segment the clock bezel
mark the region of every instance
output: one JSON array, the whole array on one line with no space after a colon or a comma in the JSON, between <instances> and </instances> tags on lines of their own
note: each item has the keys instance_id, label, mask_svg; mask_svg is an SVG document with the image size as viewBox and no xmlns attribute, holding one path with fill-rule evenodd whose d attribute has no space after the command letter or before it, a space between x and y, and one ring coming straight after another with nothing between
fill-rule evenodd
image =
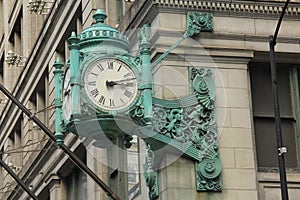
<instances>
[{"instance_id":1,"label":"clock bezel","mask_svg":"<svg viewBox=\"0 0 300 200\"><path fill-rule=\"evenodd\" d=\"M86 58L82 63L81 68L82 92L81 91L83 102L90 108L98 113L113 114L117 114L124 113L124 114L132 110L137 103L140 98L141 94L140 87L140 81L141 77L139 71L138 72L138 67L134 62L128 61L132 58L131 56L125 57L129 59L128 60L123 58L120 56L97 56L93 55L93 56L86 57ZM136 94L131 103L123 108L117 109L106 109L98 106L90 97L86 92L84 78L87 71L94 63L101 61L102 60L116 60L119 62L121 62L127 66L133 72L135 77L136 77L137 86L137 90Z\"/></svg>"}]
</instances>

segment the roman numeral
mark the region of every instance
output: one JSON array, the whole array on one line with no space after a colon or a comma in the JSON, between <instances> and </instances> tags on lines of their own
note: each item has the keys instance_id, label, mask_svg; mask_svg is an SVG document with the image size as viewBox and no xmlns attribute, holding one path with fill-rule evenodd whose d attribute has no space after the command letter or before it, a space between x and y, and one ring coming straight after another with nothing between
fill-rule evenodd
<instances>
[{"instance_id":1,"label":"roman numeral","mask_svg":"<svg viewBox=\"0 0 300 200\"><path fill-rule=\"evenodd\" d=\"M130 82L125 84L127 85L125 86L132 87L134 86L134 84Z\"/></svg>"},{"instance_id":2,"label":"roman numeral","mask_svg":"<svg viewBox=\"0 0 300 200\"><path fill-rule=\"evenodd\" d=\"M113 69L113 62L108 62L108 69Z\"/></svg>"},{"instance_id":3,"label":"roman numeral","mask_svg":"<svg viewBox=\"0 0 300 200\"><path fill-rule=\"evenodd\" d=\"M117 71L119 72L122 66L123 65L120 65Z\"/></svg>"},{"instance_id":4,"label":"roman numeral","mask_svg":"<svg viewBox=\"0 0 300 200\"><path fill-rule=\"evenodd\" d=\"M100 71L104 71L104 69L102 65L100 64L97 65L97 66Z\"/></svg>"},{"instance_id":5,"label":"roman numeral","mask_svg":"<svg viewBox=\"0 0 300 200\"><path fill-rule=\"evenodd\" d=\"M96 89L95 89L91 91L91 94L95 97L97 97L99 95L99 91Z\"/></svg>"},{"instance_id":6,"label":"roman numeral","mask_svg":"<svg viewBox=\"0 0 300 200\"><path fill-rule=\"evenodd\" d=\"M96 81L92 81L88 83L88 85L95 86L96 85Z\"/></svg>"},{"instance_id":7,"label":"roman numeral","mask_svg":"<svg viewBox=\"0 0 300 200\"><path fill-rule=\"evenodd\" d=\"M114 100L110 99L110 105L111 107L115 107L115 105Z\"/></svg>"},{"instance_id":8,"label":"roman numeral","mask_svg":"<svg viewBox=\"0 0 300 200\"><path fill-rule=\"evenodd\" d=\"M105 102L105 97L102 95L99 100L100 105L101 104L104 104Z\"/></svg>"},{"instance_id":9,"label":"roman numeral","mask_svg":"<svg viewBox=\"0 0 300 200\"><path fill-rule=\"evenodd\" d=\"M93 76L98 76L98 74L91 72L90 74L95 75Z\"/></svg>"},{"instance_id":10,"label":"roman numeral","mask_svg":"<svg viewBox=\"0 0 300 200\"><path fill-rule=\"evenodd\" d=\"M127 73L122 77L127 78L131 76L131 73L129 72Z\"/></svg>"},{"instance_id":11,"label":"roman numeral","mask_svg":"<svg viewBox=\"0 0 300 200\"><path fill-rule=\"evenodd\" d=\"M131 92L127 90L124 92L124 95L128 97L129 99L132 95L132 92Z\"/></svg>"}]
</instances>

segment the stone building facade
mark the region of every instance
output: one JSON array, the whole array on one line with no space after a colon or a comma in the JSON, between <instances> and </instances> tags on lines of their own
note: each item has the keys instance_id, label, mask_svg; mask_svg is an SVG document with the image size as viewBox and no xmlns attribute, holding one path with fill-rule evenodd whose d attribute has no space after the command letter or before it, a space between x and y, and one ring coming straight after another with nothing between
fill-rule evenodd
<instances>
[{"instance_id":1,"label":"stone building facade","mask_svg":"<svg viewBox=\"0 0 300 200\"><path fill-rule=\"evenodd\" d=\"M53 64L58 56L64 64L70 58L67 40L73 31L79 33L94 23L92 16L96 9L101 8L109 15L106 23L128 34L133 55L137 53L136 31L146 24L151 26L151 54L153 62L181 38L186 29L188 12L212 13L213 31L203 32L185 40L153 69L154 96L163 99L175 99L190 95L190 69L194 67L213 70L216 99L215 103L218 132L218 148L222 165L222 192L197 192L196 185L195 163L189 158L168 153L160 161L158 173L158 199L221 200L267 200L280 199L280 187L277 163L274 118L272 103L271 82L269 66L269 38L274 32L284 1L236 1L220 0L216 1L178 0L137 0L133 1L113 0L58 0L48 4L42 14L30 13L27 0L0 0L0 80L3 85L53 131L55 123L54 106L54 85ZM96 183L77 168L61 150L24 114L9 101L4 95L0 94L1 101L0 130L0 145L1 159L5 161L40 199L50 200L87 199L94 200L107 199L106 195ZM300 195L299 153L300 149L299 136L300 126L299 101L300 5L299 1L293 0L289 5L280 30L276 48L276 60L278 64L279 94L284 144L289 148L286 157L287 176L290 199L299 199ZM115 185L107 168L109 153L107 149L95 147L83 138L68 133L65 138L65 144L102 179L123 197L130 199L148 199L148 189L141 171L144 161L145 144L138 138L134 138L133 147L128 150L128 174L126 192ZM1 167L0 190L0 199L29 199L28 194L21 189L5 170ZM8 64L7 56L10 51L20 56L19 61Z\"/></svg>"}]
</instances>

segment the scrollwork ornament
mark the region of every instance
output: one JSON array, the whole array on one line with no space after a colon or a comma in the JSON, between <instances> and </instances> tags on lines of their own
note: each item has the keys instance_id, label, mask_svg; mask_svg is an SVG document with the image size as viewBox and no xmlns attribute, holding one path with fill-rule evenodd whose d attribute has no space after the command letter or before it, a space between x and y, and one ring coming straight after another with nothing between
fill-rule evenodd
<instances>
[{"instance_id":1,"label":"scrollwork ornament","mask_svg":"<svg viewBox=\"0 0 300 200\"><path fill-rule=\"evenodd\" d=\"M155 156L153 150L152 150L150 145L147 145L146 163L144 165L144 175L146 183L149 189L149 198L150 200L154 200L158 198L158 178L157 171L153 169L154 159Z\"/></svg>"},{"instance_id":2,"label":"scrollwork ornament","mask_svg":"<svg viewBox=\"0 0 300 200\"><path fill-rule=\"evenodd\" d=\"M212 159L205 158L200 162L196 162L196 170L197 190L200 191L221 191L222 187L221 186L221 182L220 175L222 170L220 158L217 156Z\"/></svg>"},{"instance_id":3,"label":"scrollwork ornament","mask_svg":"<svg viewBox=\"0 0 300 200\"><path fill-rule=\"evenodd\" d=\"M187 17L187 29L185 34L190 37L196 34L198 34L202 31L213 31L213 17L211 13L192 12L188 12Z\"/></svg>"},{"instance_id":4,"label":"scrollwork ornament","mask_svg":"<svg viewBox=\"0 0 300 200\"><path fill-rule=\"evenodd\" d=\"M134 61L136 65L140 65L141 63L141 58L139 56L135 56L137 57L134 57Z\"/></svg>"},{"instance_id":5,"label":"scrollwork ornament","mask_svg":"<svg viewBox=\"0 0 300 200\"><path fill-rule=\"evenodd\" d=\"M210 91L214 89L214 86L210 86L212 77L212 73L210 69L198 68L191 68L191 85L194 95L198 101L198 104L194 104L186 107L180 107L168 108L164 105L153 105L153 129L154 131L171 138L183 142L192 142L197 149L201 149L201 147L207 136L213 134L212 139L216 140L217 135L216 131L210 131L212 130L216 130L215 125L216 126L215 114L214 101L214 92Z\"/></svg>"},{"instance_id":6,"label":"scrollwork ornament","mask_svg":"<svg viewBox=\"0 0 300 200\"><path fill-rule=\"evenodd\" d=\"M167 122L166 121L167 117L167 113L165 109L162 107L158 106L154 106L153 109L153 130L156 132L160 133L161 131L165 126Z\"/></svg>"},{"instance_id":7,"label":"scrollwork ornament","mask_svg":"<svg viewBox=\"0 0 300 200\"><path fill-rule=\"evenodd\" d=\"M198 191L221 191L221 162L219 158L217 136L216 112L214 104L215 102L215 88L211 69L191 67L190 70L190 79L191 95L178 100L168 100L154 99L153 107L152 130L154 135L161 134L156 140L172 145L180 144L177 146L172 146L195 160L196 172L196 183ZM150 191L149 196L152 200L155 196L157 187L156 181L157 175L155 170L153 170L153 160L156 153L151 148L155 149L157 143L148 138L146 142L148 143L148 155L146 159L145 174L146 181ZM143 116L142 97L136 107L132 112L132 117L136 119L142 126ZM169 143L170 139L175 140L175 143Z\"/></svg>"},{"instance_id":8,"label":"scrollwork ornament","mask_svg":"<svg viewBox=\"0 0 300 200\"><path fill-rule=\"evenodd\" d=\"M138 119L143 118L144 114L144 109L143 105L142 101L143 103L143 98L140 98L135 107L131 112L131 117L135 119Z\"/></svg>"}]
</instances>

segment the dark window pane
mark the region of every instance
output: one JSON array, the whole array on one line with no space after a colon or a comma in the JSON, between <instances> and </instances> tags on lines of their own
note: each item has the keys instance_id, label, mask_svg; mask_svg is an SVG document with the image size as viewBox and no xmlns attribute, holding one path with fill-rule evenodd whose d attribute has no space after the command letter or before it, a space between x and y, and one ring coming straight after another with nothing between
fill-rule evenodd
<instances>
[{"instance_id":1,"label":"dark window pane","mask_svg":"<svg viewBox=\"0 0 300 200\"><path fill-rule=\"evenodd\" d=\"M297 71L298 81L298 89L300 95L300 68L299 66Z\"/></svg>"},{"instance_id":2,"label":"dark window pane","mask_svg":"<svg viewBox=\"0 0 300 200\"><path fill-rule=\"evenodd\" d=\"M250 71L251 85L253 109L254 116L255 136L258 167L278 167L278 156L276 135L275 126L274 115L273 100L270 65L269 63L251 63L249 67ZM280 112L282 118L281 121L283 144L288 147L288 152L285 156L286 167L291 168L297 168L297 152L295 131L295 127L292 108L290 80L289 76L290 66L287 64L277 64L277 71L278 89Z\"/></svg>"},{"instance_id":3,"label":"dark window pane","mask_svg":"<svg viewBox=\"0 0 300 200\"><path fill-rule=\"evenodd\" d=\"M272 91L270 75L270 69L267 65L266 63L252 63L250 67L251 86L252 92L252 98L254 114L257 115L262 115L273 114L272 97Z\"/></svg>"},{"instance_id":4,"label":"dark window pane","mask_svg":"<svg viewBox=\"0 0 300 200\"><path fill-rule=\"evenodd\" d=\"M291 91L290 81L289 74L290 66L288 65L281 64L277 64L278 69L277 70L278 86L279 100L280 110L280 114L283 116L292 116L293 114L292 110Z\"/></svg>"},{"instance_id":5,"label":"dark window pane","mask_svg":"<svg viewBox=\"0 0 300 200\"><path fill-rule=\"evenodd\" d=\"M257 156L258 163L258 167L277 167L278 165L277 151L277 147L275 127L274 119L266 118L254 118L255 132L255 136ZM292 168L296 168L297 166L296 140L294 132L294 127L292 119L282 119L282 130L283 144L288 148L288 152L285 156L286 167Z\"/></svg>"},{"instance_id":6,"label":"dark window pane","mask_svg":"<svg viewBox=\"0 0 300 200\"><path fill-rule=\"evenodd\" d=\"M260 115L265 116L272 116L274 115L272 87L271 82L271 74L270 67L269 63L251 63L250 66L250 72L251 82L252 96L254 116L258 116ZM291 98L289 80L289 66L282 64L277 64L278 87L279 99L280 111L282 116L292 116Z\"/></svg>"}]
</instances>

